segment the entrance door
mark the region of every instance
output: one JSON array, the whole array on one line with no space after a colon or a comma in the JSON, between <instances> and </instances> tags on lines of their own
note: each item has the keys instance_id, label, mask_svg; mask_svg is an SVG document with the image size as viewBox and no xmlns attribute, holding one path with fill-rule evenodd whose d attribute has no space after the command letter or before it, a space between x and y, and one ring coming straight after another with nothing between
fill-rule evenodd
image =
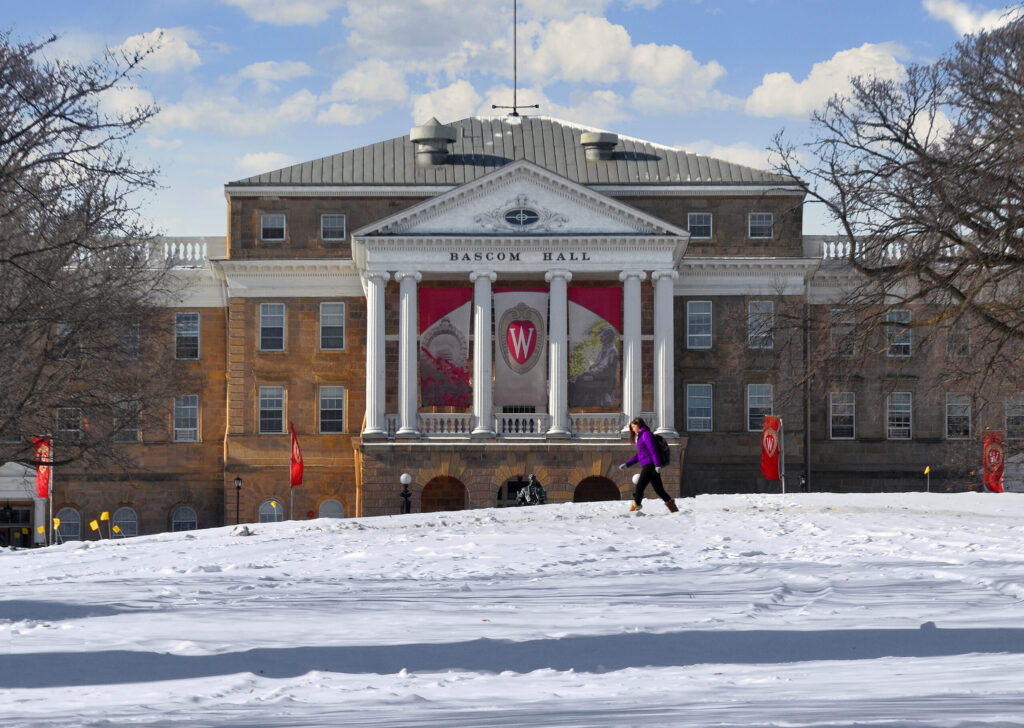
<instances>
[{"instance_id":1,"label":"entrance door","mask_svg":"<svg viewBox=\"0 0 1024 728\"><path fill-rule=\"evenodd\" d=\"M467 490L460 480L447 476L438 476L427 483L423 491L421 499L421 512L427 513L432 512L462 510L466 508Z\"/></svg>"},{"instance_id":2,"label":"entrance door","mask_svg":"<svg viewBox=\"0 0 1024 728\"><path fill-rule=\"evenodd\" d=\"M613 481L600 476L591 476L580 482L574 491L573 503L605 501L616 501L622 499L619 490Z\"/></svg>"},{"instance_id":3,"label":"entrance door","mask_svg":"<svg viewBox=\"0 0 1024 728\"><path fill-rule=\"evenodd\" d=\"M31 534L32 530L32 510L31 506L8 505L0 507L0 547L13 546L19 548L31 547L32 542Z\"/></svg>"}]
</instances>

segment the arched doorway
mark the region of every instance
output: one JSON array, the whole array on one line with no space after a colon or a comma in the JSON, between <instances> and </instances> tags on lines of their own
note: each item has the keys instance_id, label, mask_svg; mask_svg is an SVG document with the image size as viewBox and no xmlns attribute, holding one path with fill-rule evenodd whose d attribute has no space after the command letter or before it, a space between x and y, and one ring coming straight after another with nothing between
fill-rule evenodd
<instances>
[{"instance_id":1,"label":"arched doorway","mask_svg":"<svg viewBox=\"0 0 1024 728\"><path fill-rule=\"evenodd\" d=\"M621 499L620 491L613 481L601 476L591 476L581 481L574 490L573 503L605 501L616 501Z\"/></svg>"},{"instance_id":2,"label":"arched doorway","mask_svg":"<svg viewBox=\"0 0 1024 728\"><path fill-rule=\"evenodd\" d=\"M464 485L458 480L449 476L438 476L429 481L425 486L422 494L420 511L426 513L432 512L461 510L466 509L467 491Z\"/></svg>"}]
</instances>

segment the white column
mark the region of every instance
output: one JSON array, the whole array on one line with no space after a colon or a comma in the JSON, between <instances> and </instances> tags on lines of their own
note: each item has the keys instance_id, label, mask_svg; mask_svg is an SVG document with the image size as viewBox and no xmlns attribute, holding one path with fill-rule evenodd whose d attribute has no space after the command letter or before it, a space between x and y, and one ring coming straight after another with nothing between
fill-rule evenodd
<instances>
[{"instance_id":1,"label":"white column","mask_svg":"<svg viewBox=\"0 0 1024 728\"><path fill-rule=\"evenodd\" d=\"M572 277L571 272L563 269L549 270L545 275L545 279L549 284L549 328L548 332L549 348L549 406L550 424L547 434L547 438L558 439L571 437L569 423L567 397L568 357L567 286Z\"/></svg>"},{"instance_id":2,"label":"white column","mask_svg":"<svg viewBox=\"0 0 1024 728\"><path fill-rule=\"evenodd\" d=\"M419 272L398 272L394 275L400 286L399 400L399 428L396 433L396 437L414 439L419 438L418 421L418 393L417 370L418 355L417 346L418 319L417 284L423 277Z\"/></svg>"},{"instance_id":3,"label":"white column","mask_svg":"<svg viewBox=\"0 0 1024 728\"><path fill-rule=\"evenodd\" d=\"M390 273L383 271L367 271L362 274L367 300L366 384L366 419L363 434L364 439L387 438L384 418L385 396L385 302L384 298L385 286L390 277Z\"/></svg>"},{"instance_id":4,"label":"white column","mask_svg":"<svg viewBox=\"0 0 1024 728\"><path fill-rule=\"evenodd\" d=\"M637 270L620 272L619 278L623 283L624 312L623 331L623 357L622 361L623 377L623 412L625 421L622 432L628 433L628 423L641 414L642 400L641 312L641 281L646 280L646 272Z\"/></svg>"},{"instance_id":5,"label":"white column","mask_svg":"<svg viewBox=\"0 0 1024 728\"><path fill-rule=\"evenodd\" d=\"M496 273L489 271L473 271L469 278L474 284L474 352L473 375L473 427L471 433L473 437L487 438L495 436L493 409L492 359L493 353L491 318L492 314L491 284L496 280Z\"/></svg>"},{"instance_id":6,"label":"white column","mask_svg":"<svg viewBox=\"0 0 1024 728\"><path fill-rule=\"evenodd\" d=\"M675 270L662 270L651 273L654 286L654 396L657 425L655 432L668 437L679 436L674 427L674 383L675 377L674 354L674 300L673 296L674 282L679 276Z\"/></svg>"}]
</instances>

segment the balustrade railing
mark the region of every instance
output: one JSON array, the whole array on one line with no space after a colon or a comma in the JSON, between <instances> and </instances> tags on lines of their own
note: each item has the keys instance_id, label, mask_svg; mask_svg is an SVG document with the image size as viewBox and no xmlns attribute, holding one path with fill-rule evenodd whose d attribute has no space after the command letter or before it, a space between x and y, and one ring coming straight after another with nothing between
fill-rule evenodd
<instances>
[{"instance_id":1,"label":"balustrade railing","mask_svg":"<svg viewBox=\"0 0 1024 728\"><path fill-rule=\"evenodd\" d=\"M455 414L421 413L419 419L421 436L425 438L468 438L471 433L471 425L472 415L463 413Z\"/></svg>"},{"instance_id":2,"label":"balustrade railing","mask_svg":"<svg viewBox=\"0 0 1024 728\"><path fill-rule=\"evenodd\" d=\"M621 431L625 424L623 413L572 413L570 417L570 429L572 436L581 439L605 439L621 437Z\"/></svg>"},{"instance_id":3,"label":"balustrade railing","mask_svg":"<svg viewBox=\"0 0 1024 728\"><path fill-rule=\"evenodd\" d=\"M620 440L627 419L623 413L571 413L569 417L571 435L574 439L589 440ZM472 415L467 413L418 413L420 439L469 439L472 431ZM494 415L495 433L498 438L517 439L544 439L550 426L551 416L545 413L506 414ZM399 416L395 414L385 414L384 425L388 439L395 439L399 426ZM641 414L652 428L656 427L652 413Z\"/></svg>"},{"instance_id":4,"label":"balustrade railing","mask_svg":"<svg viewBox=\"0 0 1024 728\"><path fill-rule=\"evenodd\" d=\"M549 427L550 416L546 414L499 414L495 416L496 432L499 437L518 438L528 438L532 437L543 438Z\"/></svg>"}]
</instances>

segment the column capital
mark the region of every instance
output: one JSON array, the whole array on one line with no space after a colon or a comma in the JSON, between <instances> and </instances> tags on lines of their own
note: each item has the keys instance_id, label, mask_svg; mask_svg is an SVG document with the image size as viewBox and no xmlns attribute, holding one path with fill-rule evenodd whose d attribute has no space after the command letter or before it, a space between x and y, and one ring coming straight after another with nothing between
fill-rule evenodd
<instances>
[{"instance_id":1,"label":"column capital","mask_svg":"<svg viewBox=\"0 0 1024 728\"><path fill-rule=\"evenodd\" d=\"M656 270L651 273L651 281L657 281L663 278L669 278L676 281L679 277L678 271L674 270Z\"/></svg>"},{"instance_id":2,"label":"column capital","mask_svg":"<svg viewBox=\"0 0 1024 728\"><path fill-rule=\"evenodd\" d=\"M470 273L469 280L472 282L476 282L480 278L487 277L492 284L496 280L497 276L496 272L492 271L480 270L482 271L474 271Z\"/></svg>"},{"instance_id":3,"label":"column capital","mask_svg":"<svg viewBox=\"0 0 1024 728\"><path fill-rule=\"evenodd\" d=\"M399 271L394 274L394 278L396 282L400 282L406 278L410 278L418 283L422 280L422 274L417 271Z\"/></svg>"},{"instance_id":4,"label":"column capital","mask_svg":"<svg viewBox=\"0 0 1024 728\"><path fill-rule=\"evenodd\" d=\"M385 283L391 278L390 273L386 271L369 270L363 271L361 275L363 279L370 281L377 279Z\"/></svg>"},{"instance_id":5,"label":"column capital","mask_svg":"<svg viewBox=\"0 0 1024 728\"><path fill-rule=\"evenodd\" d=\"M566 269L553 269L545 272L545 281L550 283L555 278L561 278L567 281L571 281L572 277L572 273Z\"/></svg>"},{"instance_id":6,"label":"column capital","mask_svg":"<svg viewBox=\"0 0 1024 728\"><path fill-rule=\"evenodd\" d=\"M624 282L630 278L636 278L641 281L645 280L647 276L646 272L642 270L625 270L619 273L619 281Z\"/></svg>"}]
</instances>

